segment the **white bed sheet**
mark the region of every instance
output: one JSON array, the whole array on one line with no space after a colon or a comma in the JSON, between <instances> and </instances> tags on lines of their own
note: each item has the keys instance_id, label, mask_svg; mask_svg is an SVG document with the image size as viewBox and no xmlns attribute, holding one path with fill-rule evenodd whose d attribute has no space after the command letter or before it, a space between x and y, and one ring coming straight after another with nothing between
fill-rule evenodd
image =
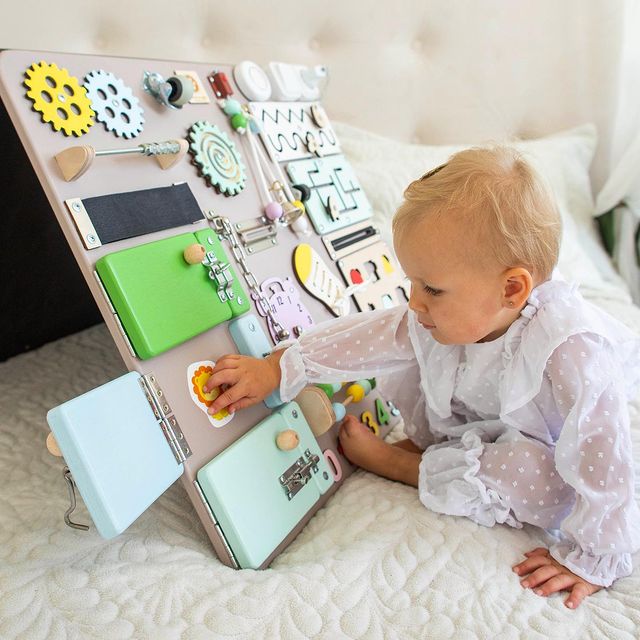
<instances>
[{"instance_id":1,"label":"white bed sheet","mask_svg":"<svg viewBox=\"0 0 640 640\"><path fill-rule=\"evenodd\" d=\"M71 638L186 638L284 638L412 638L499 639L538 638L638 640L640 625L640 557L636 557L634 574L590 598L576 612L565 609L561 595L543 599L522 588L510 568L529 548L546 542L540 531L529 526L520 531L501 525L488 530L467 520L430 513L419 503L416 490L358 470L269 569L235 571L222 565L216 558L181 485L177 483L122 535L111 541L102 540L93 527L87 534L69 529L61 518L69 503L59 460L51 458L44 447L47 409L124 373L124 368L103 324L0 364L0 638L56 639ZM640 308L631 305L627 291L609 282L600 281L584 288L585 295L640 333ZM631 404L636 465L640 468L640 398ZM398 194L373 192L374 208L386 197L389 202ZM81 503L75 519L87 522L89 516Z\"/></svg>"}]
</instances>

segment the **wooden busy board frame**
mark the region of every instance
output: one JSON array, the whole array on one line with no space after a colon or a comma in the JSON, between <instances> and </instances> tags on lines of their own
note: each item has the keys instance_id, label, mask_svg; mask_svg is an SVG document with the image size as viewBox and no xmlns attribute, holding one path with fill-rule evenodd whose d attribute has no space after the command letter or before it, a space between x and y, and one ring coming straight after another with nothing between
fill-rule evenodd
<instances>
[{"instance_id":1,"label":"wooden busy board frame","mask_svg":"<svg viewBox=\"0 0 640 640\"><path fill-rule=\"evenodd\" d=\"M268 415L271 411L262 403L242 411L224 428L214 428L189 396L186 381L187 366L199 360L214 360L224 354L238 351L224 323L150 359L142 360L132 356L94 274L94 265L99 258L113 252L188 232L196 232L209 228L206 221L115 242L87 251L65 205L66 200L155 188L186 182L201 208L229 218L232 222L260 216L263 208L246 148L215 101L215 96L206 79L213 69L225 72L234 90L234 98L246 102L233 80L232 67L221 65L27 51L2 51L0 55L0 94L74 256L127 368L142 374L153 372L169 401L192 450L192 455L184 462L183 485L221 561L233 567L232 560L210 519L194 484L199 469ZM23 84L26 69L42 60L67 69L81 84L85 75L93 69L103 69L122 79L133 91L144 110L144 129L138 137L129 140L113 135L98 121L81 138L67 137L41 121L40 114L34 111ZM97 149L129 148L141 142L156 142L186 137L189 127L202 119L216 125L233 140L243 157L247 173L247 182L243 191L232 197L219 194L200 176L189 155L164 172L152 158L125 155L99 158L78 181L64 182L53 156L73 145L90 145ZM249 266L260 282L273 277L290 277L299 288L301 297L316 323L332 317L327 308L303 290L292 271L292 253L299 242L308 242L324 257L332 272L341 280L340 272L327 254L320 237L314 233L301 241L290 228L278 229L278 246L246 257ZM141 89L143 71L155 71L167 78L182 68L197 71L211 102L207 104L187 104L181 109L170 109L161 105ZM265 562L265 567L284 549L342 482L338 482L316 504ZM318 438L321 450L331 449L338 455L345 478L354 468L337 451L337 428L336 424L332 429ZM374 399L378 396L375 391L362 402L348 408L356 415L367 409L375 414ZM244 289L249 292L227 244L223 243ZM263 329L268 334L265 318L259 318ZM171 301L159 301L160 308ZM352 314L357 310L351 301Z\"/></svg>"}]
</instances>

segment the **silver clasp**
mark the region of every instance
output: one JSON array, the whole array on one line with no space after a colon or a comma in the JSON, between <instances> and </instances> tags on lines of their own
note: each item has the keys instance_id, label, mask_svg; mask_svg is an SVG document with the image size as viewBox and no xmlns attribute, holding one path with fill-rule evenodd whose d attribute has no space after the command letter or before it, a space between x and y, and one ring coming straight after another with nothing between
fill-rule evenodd
<instances>
[{"instance_id":1,"label":"silver clasp","mask_svg":"<svg viewBox=\"0 0 640 640\"><path fill-rule=\"evenodd\" d=\"M317 454L312 454L308 448L305 452L306 460L302 455L280 476L280 483L284 490L290 501L308 482L311 478L313 473L317 473L318 469L319 457Z\"/></svg>"},{"instance_id":2,"label":"silver clasp","mask_svg":"<svg viewBox=\"0 0 640 640\"><path fill-rule=\"evenodd\" d=\"M64 521L66 525L72 528L85 531L89 530L89 526L84 524L73 522L70 517L76 507L75 484L74 480L69 468L66 465L63 469L63 476L67 484L70 501L70 507L65 512L64 517Z\"/></svg>"}]
</instances>

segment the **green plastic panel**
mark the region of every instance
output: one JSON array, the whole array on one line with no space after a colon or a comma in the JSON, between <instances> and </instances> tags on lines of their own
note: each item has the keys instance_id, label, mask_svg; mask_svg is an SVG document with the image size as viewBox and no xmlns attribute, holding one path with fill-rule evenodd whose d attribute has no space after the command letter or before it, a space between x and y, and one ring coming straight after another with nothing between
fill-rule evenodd
<instances>
[{"instance_id":1,"label":"green plastic panel","mask_svg":"<svg viewBox=\"0 0 640 640\"><path fill-rule=\"evenodd\" d=\"M148 359L166 351L207 330L248 310L251 304L232 268L234 302L221 302L206 267L200 264L190 265L183 259L183 251L187 246L199 242L225 262L229 261L216 235L211 232L204 231L197 234L187 233L109 254L96 262L96 269L134 349L139 358Z\"/></svg>"}]
</instances>

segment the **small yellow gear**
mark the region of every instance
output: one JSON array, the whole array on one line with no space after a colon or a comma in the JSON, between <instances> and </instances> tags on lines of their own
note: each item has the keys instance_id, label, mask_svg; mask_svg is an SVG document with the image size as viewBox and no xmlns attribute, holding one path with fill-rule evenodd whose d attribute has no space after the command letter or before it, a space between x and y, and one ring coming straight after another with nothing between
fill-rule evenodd
<instances>
[{"instance_id":1,"label":"small yellow gear","mask_svg":"<svg viewBox=\"0 0 640 640\"><path fill-rule=\"evenodd\" d=\"M41 113L42 121L49 122L56 132L62 130L65 135L69 136L73 134L78 137L88 132L90 127L94 124L94 113L84 87L64 68L60 69L56 64L42 61L33 64L26 71L24 85L29 89L25 95L33 102L33 109Z\"/></svg>"}]
</instances>

